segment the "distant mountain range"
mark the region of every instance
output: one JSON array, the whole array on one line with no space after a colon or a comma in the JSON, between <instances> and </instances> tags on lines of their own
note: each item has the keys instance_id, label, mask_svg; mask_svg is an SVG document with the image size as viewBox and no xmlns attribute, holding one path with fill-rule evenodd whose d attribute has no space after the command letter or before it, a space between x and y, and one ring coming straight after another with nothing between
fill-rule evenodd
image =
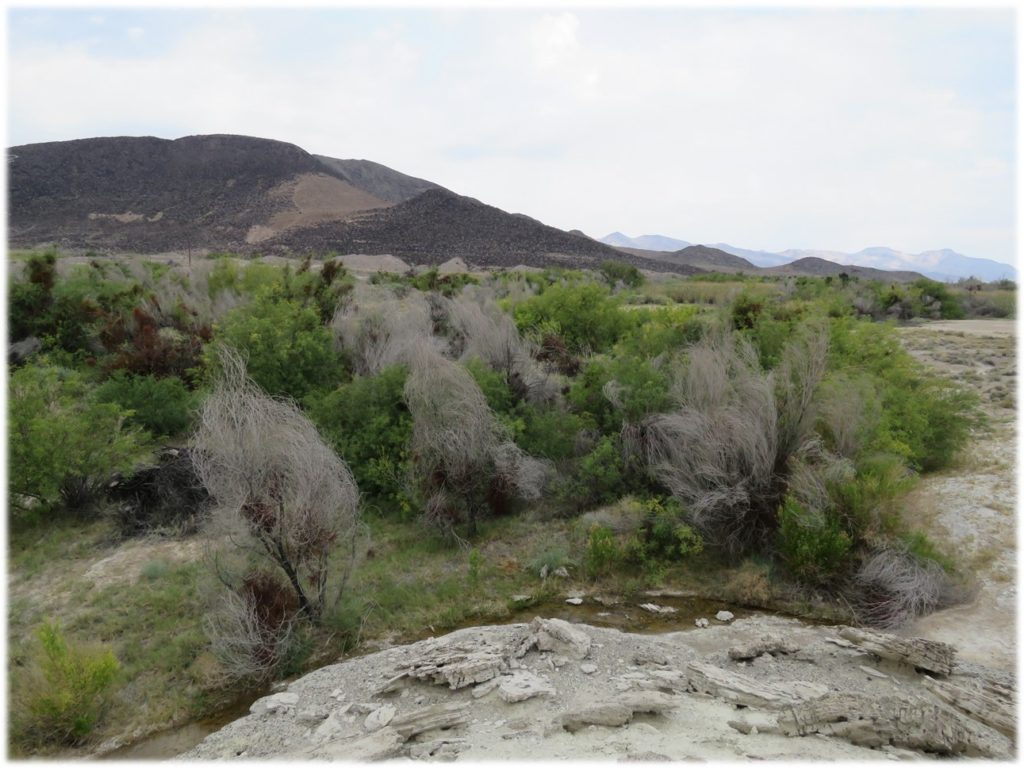
<instances>
[{"instance_id":1,"label":"distant mountain range","mask_svg":"<svg viewBox=\"0 0 1024 768\"><path fill-rule=\"evenodd\" d=\"M949 249L935 250L912 254L885 247L869 247L852 254L836 251L791 249L779 252L769 252L736 247L726 243L715 243L708 246L742 258L759 267L778 267L791 264L804 259L821 259L837 264L891 271L918 272L932 279L943 281L954 281L972 276L988 282L1005 278L1017 280L1017 271L1014 266L990 260L966 256ZM618 231L603 237L600 241L619 248L654 250L673 252L686 247L690 243L659 235L646 235L632 239Z\"/></svg>"}]
</instances>

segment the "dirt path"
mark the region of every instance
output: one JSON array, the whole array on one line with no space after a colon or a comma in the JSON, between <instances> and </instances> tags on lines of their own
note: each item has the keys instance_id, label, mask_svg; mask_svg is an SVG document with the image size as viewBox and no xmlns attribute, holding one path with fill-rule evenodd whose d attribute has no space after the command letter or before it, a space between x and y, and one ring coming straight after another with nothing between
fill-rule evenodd
<instances>
[{"instance_id":1,"label":"dirt path","mask_svg":"<svg viewBox=\"0 0 1024 768\"><path fill-rule=\"evenodd\" d=\"M978 592L971 602L927 616L906 627L903 633L956 644L963 658L1008 670L1016 668L1016 514L1017 495L1015 465L1017 435L1015 322L1006 320L941 321L903 330L900 334L907 349L922 362L978 392L990 426L979 431L957 467L924 479L907 499L906 516L957 557L961 565L977 577Z\"/></svg>"}]
</instances>

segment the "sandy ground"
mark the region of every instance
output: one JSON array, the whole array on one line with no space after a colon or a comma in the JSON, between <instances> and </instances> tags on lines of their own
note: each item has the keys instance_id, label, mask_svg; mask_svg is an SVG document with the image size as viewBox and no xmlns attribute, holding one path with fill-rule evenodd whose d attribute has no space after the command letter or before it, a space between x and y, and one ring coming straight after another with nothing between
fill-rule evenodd
<instances>
[{"instance_id":1,"label":"sandy ground","mask_svg":"<svg viewBox=\"0 0 1024 768\"><path fill-rule=\"evenodd\" d=\"M963 657L1008 670L1016 667L1016 509L1017 505L1016 458L1017 439L1015 322L1011 320L939 321L901 331L904 344L918 360L978 392L990 426L979 430L957 467L925 479L907 498L906 516L944 546L977 580L977 594L970 602L924 617L905 628L903 633L956 644Z\"/></svg>"}]
</instances>

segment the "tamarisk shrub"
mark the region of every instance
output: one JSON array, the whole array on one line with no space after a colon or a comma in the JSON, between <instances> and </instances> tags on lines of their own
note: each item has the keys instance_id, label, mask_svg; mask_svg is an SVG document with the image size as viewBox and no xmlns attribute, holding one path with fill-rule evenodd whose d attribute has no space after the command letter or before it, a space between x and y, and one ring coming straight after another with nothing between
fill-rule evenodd
<instances>
[{"instance_id":1,"label":"tamarisk shrub","mask_svg":"<svg viewBox=\"0 0 1024 768\"><path fill-rule=\"evenodd\" d=\"M627 452L640 458L652 474L683 504L693 523L707 539L735 555L762 548L770 543L778 524L778 512L799 454L814 437L813 395L825 371L828 336L823 330L814 330L805 338L789 342L775 371L763 371L755 349L746 339L728 334L715 339L705 339L690 349L688 362L679 369L670 391L678 405L677 410L648 417L628 437Z\"/></svg>"},{"instance_id":2,"label":"tamarisk shrub","mask_svg":"<svg viewBox=\"0 0 1024 768\"><path fill-rule=\"evenodd\" d=\"M339 597L352 564L358 533L359 492L347 465L325 444L314 426L293 402L269 397L247 377L244 360L234 351L223 346L219 351L220 376L201 409L192 454L196 472L214 501L211 517L211 538L222 537L235 543L247 557L242 574L252 573L254 559L269 560L282 573L294 594L299 614L316 624L327 606ZM237 591L239 576L220 572L221 580Z\"/></svg>"},{"instance_id":3,"label":"tamarisk shrub","mask_svg":"<svg viewBox=\"0 0 1024 768\"><path fill-rule=\"evenodd\" d=\"M413 420L412 448L414 472L427 499L425 509L428 519L452 532L454 523L465 517L469 535L475 535L479 510L486 504L494 514L501 512L512 498L534 499L539 497L548 476L547 464L525 454L510 438L487 404L486 398L468 371L430 348L422 347L413 352L404 394Z\"/></svg>"}]
</instances>

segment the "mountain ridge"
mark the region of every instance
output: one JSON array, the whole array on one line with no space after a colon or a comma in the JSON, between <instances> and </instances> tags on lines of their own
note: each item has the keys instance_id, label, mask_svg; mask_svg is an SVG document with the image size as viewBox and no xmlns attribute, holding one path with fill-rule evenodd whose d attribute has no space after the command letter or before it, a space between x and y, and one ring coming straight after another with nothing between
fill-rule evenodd
<instances>
[{"instance_id":1,"label":"mountain ridge","mask_svg":"<svg viewBox=\"0 0 1024 768\"><path fill-rule=\"evenodd\" d=\"M953 281L973 276L984 280L1017 279L1017 270L1014 265L987 259L967 256L947 248L925 251L915 254L900 251L884 246L870 246L853 253L820 249L790 249L774 252L742 248L725 243L713 243L708 246L745 259L755 266L766 268L779 267L806 258L819 258L843 266L902 272L919 272L926 277L942 281ZM635 242L641 238L631 238L616 231L616 243ZM666 236L645 234L645 238ZM599 239L607 243L611 235ZM628 245L635 248L640 246Z\"/></svg>"}]
</instances>

